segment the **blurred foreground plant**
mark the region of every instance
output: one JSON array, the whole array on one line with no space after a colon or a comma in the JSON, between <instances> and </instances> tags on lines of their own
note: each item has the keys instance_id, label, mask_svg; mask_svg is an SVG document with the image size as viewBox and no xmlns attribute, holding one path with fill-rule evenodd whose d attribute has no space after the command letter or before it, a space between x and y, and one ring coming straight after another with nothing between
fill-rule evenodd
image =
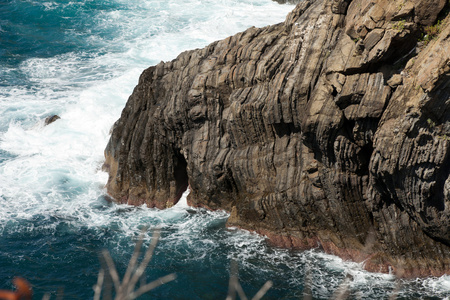
<instances>
[{"instance_id":1,"label":"blurred foreground plant","mask_svg":"<svg viewBox=\"0 0 450 300\"><path fill-rule=\"evenodd\" d=\"M19 277L15 277L13 281L14 286L16 287L16 291L0 290L0 299L5 300L31 300L32 298L32 292L31 285L24 279Z\"/></svg>"},{"instance_id":2,"label":"blurred foreground plant","mask_svg":"<svg viewBox=\"0 0 450 300\"><path fill-rule=\"evenodd\" d=\"M233 260L232 262L231 260L230 275L228 294L226 300L236 300L236 293L241 300L246 300L248 299L239 282L238 277L238 266L237 262ZM267 281L255 295L251 300L258 300L262 298L273 285L272 281Z\"/></svg>"},{"instance_id":3,"label":"blurred foreground plant","mask_svg":"<svg viewBox=\"0 0 450 300\"><path fill-rule=\"evenodd\" d=\"M124 276L122 280L120 280L115 264L108 251L104 250L102 253L108 268L108 272L114 285L116 295L114 299L117 300L132 300L150 291L151 290L175 279L176 275L173 273L159 278L149 283L142 282L144 272L152 257L160 236L160 230L155 228L151 242L145 253L141 263L138 264L138 259L141 253L144 234L146 229L143 229L138 240ZM97 283L94 287L94 300L100 300L101 293L104 288L105 278L105 269L99 271ZM135 288L138 281L142 281L140 286L137 290Z\"/></svg>"}]
</instances>

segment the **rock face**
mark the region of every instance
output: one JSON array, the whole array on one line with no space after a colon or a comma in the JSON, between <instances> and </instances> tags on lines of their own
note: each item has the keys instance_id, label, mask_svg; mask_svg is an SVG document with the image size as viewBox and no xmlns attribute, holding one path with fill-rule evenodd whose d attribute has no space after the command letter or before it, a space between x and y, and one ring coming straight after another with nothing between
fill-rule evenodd
<instances>
[{"instance_id":1,"label":"rock face","mask_svg":"<svg viewBox=\"0 0 450 300\"><path fill-rule=\"evenodd\" d=\"M231 211L228 224L266 234L275 245L301 249L320 247L326 252L357 261L364 261L367 270L387 272L391 270L404 277L450 274L450 19L446 19L440 27L440 34L419 51L416 47L421 28L434 23L446 4L446 0L305 0L298 4L283 23L263 28L252 28L202 49L182 53L175 60L146 69L115 126L105 153L105 168L109 171L108 191L117 201L163 208L175 204L189 183L191 190L188 200L191 205Z\"/></svg>"}]
</instances>

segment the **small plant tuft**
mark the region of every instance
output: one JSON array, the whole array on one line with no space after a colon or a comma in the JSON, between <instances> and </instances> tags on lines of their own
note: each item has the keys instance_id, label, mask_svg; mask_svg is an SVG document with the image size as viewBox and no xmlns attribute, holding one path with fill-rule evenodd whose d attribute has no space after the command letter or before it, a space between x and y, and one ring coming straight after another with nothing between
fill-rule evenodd
<instances>
[{"instance_id":1,"label":"small plant tuft","mask_svg":"<svg viewBox=\"0 0 450 300\"><path fill-rule=\"evenodd\" d=\"M436 24L434 25L425 27L421 37L419 40L420 41L424 43L424 46L428 45L430 41L435 40L441 32L445 24L444 20L438 20Z\"/></svg>"},{"instance_id":2,"label":"small plant tuft","mask_svg":"<svg viewBox=\"0 0 450 300\"><path fill-rule=\"evenodd\" d=\"M427 120L427 124L428 124L430 128L434 128L436 125L436 123L429 118Z\"/></svg>"},{"instance_id":3,"label":"small plant tuft","mask_svg":"<svg viewBox=\"0 0 450 300\"><path fill-rule=\"evenodd\" d=\"M403 31L405 28L406 20L401 20L392 25L392 29L394 30Z\"/></svg>"}]
</instances>

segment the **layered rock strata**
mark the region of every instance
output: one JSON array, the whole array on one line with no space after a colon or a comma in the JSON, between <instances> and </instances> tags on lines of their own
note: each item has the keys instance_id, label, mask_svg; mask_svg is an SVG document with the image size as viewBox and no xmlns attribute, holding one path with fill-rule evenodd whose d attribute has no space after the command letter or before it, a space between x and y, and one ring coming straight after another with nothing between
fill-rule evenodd
<instances>
[{"instance_id":1,"label":"layered rock strata","mask_svg":"<svg viewBox=\"0 0 450 300\"><path fill-rule=\"evenodd\" d=\"M115 124L105 154L105 168L109 171L108 193L119 202L162 208L174 205L189 184L191 189L188 200L191 205L231 211L228 224L266 234L275 245L300 249L317 247L347 259L364 262L369 271L392 272L404 277L450 274L450 19L445 19L439 27L440 34L419 51L416 43L423 27L433 25L446 4L446 0L305 0L298 4L283 23L263 28L252 28L204 48L182 53L175 60L150 67L143 72L119 119Z\"/></svg>"}]
</instances>

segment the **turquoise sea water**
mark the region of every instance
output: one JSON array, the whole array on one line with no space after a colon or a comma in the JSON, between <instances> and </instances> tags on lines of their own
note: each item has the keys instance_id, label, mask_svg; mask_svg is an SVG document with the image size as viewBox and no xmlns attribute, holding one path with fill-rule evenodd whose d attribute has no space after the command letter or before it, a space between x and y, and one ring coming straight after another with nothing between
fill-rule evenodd
<instances>
[{"instance_id":1,"label":"turquoise sea water","mask_svg":"<svg viewBox=\"0 0 450 300\"><path fill-rule=\"evenodd\" d=\"M65 299L92 299L94 286L101 265L99 257L102 249L108 249L122 275L132 254L135 239L144 225L162 227L162 236L146 275L147 282L173 272L177 274L177 279L145 295L140 299L225 299L228 286L230 260L236 260L239 265L240 282L250 298L268 279L275 283L265 299L302 299L306 274L314 299L329 299L349 273L354 279L349 283L352 299L386 299L396 290L400 299L450 299L450 277L444 277L396 282L391 275L364 273L360 265L315 251L297 252L269 247L263 237L244 231L225 228L227 213L188 208L183 203L170 209L160 210L114 204L106 201L104 187L108 176L100 170L110 128L118 117L142 70L153 64L175 58L181 51L200 47L253 26L263 26L283 21L293 5L280 5L269 0L165 0L64 0L54 1L20 0L0 0L0 289L11 289L13 276L22 276L32 282L36 300L49 292L54 300L58 293L63 293ZM49 126L44 126L44 118L53 114L61 115L61 119ZM146 237L146 246L150 238L150 232Z\"/></svg>"}]
</instances>

